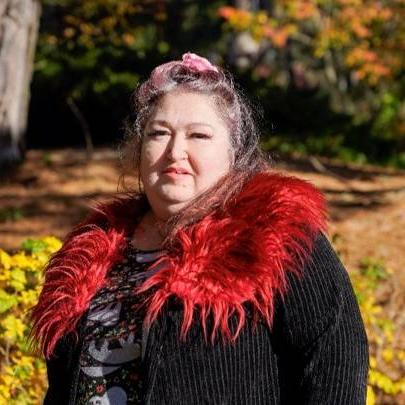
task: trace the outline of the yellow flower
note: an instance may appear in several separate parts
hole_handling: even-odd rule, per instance
[[[29,307],[35,305],[38,299],[39,294],[39,290],[25,290],[20,292],[20,295],[19,300],[24,306]]]
[[[262,11],[259,11],[256,15],[256,19],[259,24],[266,24],[268,22],[269,18],[266,12]]]
[[[29,257],[26,256],[24,252],[20,252],[12,256],[13,266],[15,267],[26,268],[30,268],[32,265],[32,263]]]
[[[33,366],[33,358],[30,356],[23,355],[20,353],[16,354],[18,355],[12,356],[11,355],[11,359],[14,364],[18,366],[32,368]]]
[[[9,401],[11,396],[10,393],[9,387],[6,385],[0,384],[0,403],[3,404],[7,404]]]
[[[399,350],[397,353],[397,355],[400,361],[405,363],[405,350]]]
[[[388,348],[387,348],[382,351],[382,356],[385,362],[386,361],[388,363],[392,361],[394,357],[394,353],[392,349]]]
[[[62,242],[57,238],[52,236],[48,236],[42,239],[48,246],[47,250],[51,253],[58,251],[62,246]]]
[[[5,268],[4,269],[8,270],[11,266],[11,259],[10,255],[9,255],[4,251],[0,249],[0,265]]]
[[[366,405],[375,405],[375,395],[373,390],[371,386],[367,386],[367,396]]]
[[[29,355],[26,351],[25,337],[28,327],[25,315],[28,309],[36,303],[43,284],[43,270],[50,258],[51,254],[60,249],[62,243],[56,238],[48,236],[40,240],[38,245],[42,249],[33,249],[31,254],[23,250],[15,254],[11,255],[0,249],[0,303],[3,311],[0,318],[0,340],[9,344],[10,348],[10,363],[7,367],[0,359],[0,405],[5,404],[12,405],[41,403],[46,389],[46,367],[42,359]]]
[[[10,275],[11,273],[9,269],[7,268],[3,269],[1,269],[0,274],[0,281],[8,281],[10,279]]]
[[[11,341],[14,341],[20,338],[23,338],[25,329],[26,327],[22,321],[11,314],[10,313],[7,317],[2,320],[0,324],[4,331],[2,334],[2,337],[7,339]]]

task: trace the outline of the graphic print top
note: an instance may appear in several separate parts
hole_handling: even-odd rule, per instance
[[[98,291],[91,301],[84,331],[84,341],[79,359],[80,366],[77,397],[77,404],[84,405],[133,405],[142,403],[142,363],[141,365],[143,311],[139,309],[139,305],[142,301],[142,297],[133,293],[134,288],[140,284],[147,277],[158,271],[160,267],[148,269],[165,251],[141,251],[134,248],[128,238],[125,259],[115,265],[109,272],[107,285]]]

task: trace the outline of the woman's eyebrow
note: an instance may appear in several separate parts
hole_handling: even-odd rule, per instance
[[[154,120],[150,122],[150,125],[157,124],[162,125],[167,127],[172,128],[171,124],[168,121],[164,120]],[[187,124],[186,128],[187,127],[196,126],[205,126],[210,128],[213,129],[213,128],[210,124],[202,122],[194,122]]]

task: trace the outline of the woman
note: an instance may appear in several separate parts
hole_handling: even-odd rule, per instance
[[[187,53],[181,59],[157,67],[135,93],[136,120],[129,124],[123,158],[130,171],[139,173],[141,190],[99,205],[87,219],[69,234],[61,250],[52,257],[46,269],[46,280],[38,303],[32,312],[34,336],[47,359],[49,386],[45,404],[364,404],[368,363],[368,348],[364,327],[348,276],[325,236],[325,202],[321,193],[309,183],[271,170],[259,147],[259,136],[251,109],[229,74],[198,55]]]

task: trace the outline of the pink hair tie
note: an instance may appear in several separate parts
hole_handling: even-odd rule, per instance
[[[184,54],[183,55],[181,64],[191,69],[191,70],[202,71],[213,71],[218,72],[218,68],[211,64],[211,62],[207,59],[205,58],[193,53],[188,52]]]
[[[175,65],[181,65],[191,70],[201,72],[208,71],[212,71],[219,72],[219,70],[207,59],[198,55],[193,53],[188,52],[182,55],[182,61],[178,61],[178,60],[165,63],[158,66],[152,71],[150,79],[154,86],[158,88],[162,83],[164,81],[165,73],[169,70]]]

